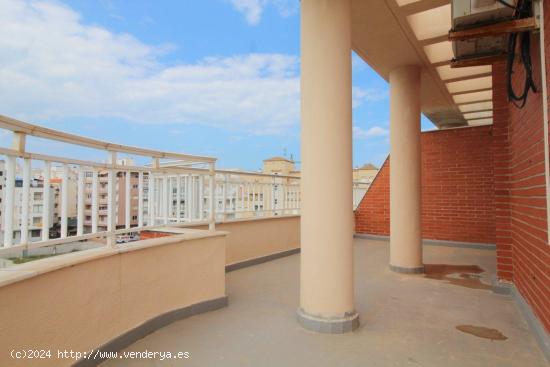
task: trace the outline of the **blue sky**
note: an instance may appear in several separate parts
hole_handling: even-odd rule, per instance
[[[299,0],[208,0],[150,1],[92,0],[38,1],[0,0],[0,17],[4,30],[0,36],[0,46],[3,50],[0,63],[0,113],[55,128],[119,143],[194,154],[212,155],[219,158],[218,166],[228,168],[259,169],[264,158],[285,153],[299,159]],[[388,85],[354,54],[353,60],[354,110],[354,166],[369,162],[380,165],[389,151],[388,130]],[[431,124],[423,119],[423,129],[431,128]]]

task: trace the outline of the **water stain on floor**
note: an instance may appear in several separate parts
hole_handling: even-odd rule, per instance
[[[476,336],[482,338],[493,340],[506,340],[509,339],[498,330],[484,327],[480,326],[468,325],[459,325],[455,328],[462,332]]]
[[[473,289],[492,289],[491,285],[483,283],[481,280],[480,274],[485,270],[476,265],[461,265],[439,264],[425,264],[425,277],[437,280],[443,280],[450,284]]]

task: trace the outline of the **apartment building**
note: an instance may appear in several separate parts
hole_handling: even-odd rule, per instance
[[[295,162],[292,158],[288,159],[284,157],[276,156],[263,160],[263,173],[267,174],[271,174],[289,176],[293,176],[300,177],[300,170],[297,170],[295,166]]]
[[[291,214],[297,211],[300,196],[299,181],[300,171],[296,169],[294,160],[276,156],[264,160],[261,173],[236,170],[226,171],[218,179],[218,206],[217,210],[225,213],[225,218],[245,218],[269,215]]]
[[[353,206],[354,210],[356,209],[366,193],[369,187],[378,173],[378,168],[371,163],[367,163],[362,166],[353,169]]]
[[[374,165],[370,163],[367,163],[362,166],[353,169],[353,181],[359,183],[366,183],[371,184],[377,174],[379,169]]]
[[[42,237],[42,229],[44,205],[45,200],[49,200],[49,210],[48,214],[52,227],[58,225],[58,218],[56,204],[56,196],[59,196],[59,189],[54,187],[50,191],[48,199],[44,197],[44,192],[43,179],[35,177],[31,179],[30,186],[28,208],[29,208],[28,229],[27,237],[30,242],[39,241]],[[14,229],[13,234],[14,242],[18,243],[21,239],[23,194],[23,183],[21,179],[16,179],[15,183],[13,215],[13,223]],[[2,159],[0,163],[0,239],[3,238],[4,219],[5,209],[4,211],[5,193],[5,172],[4,167],[5,163]]]
[[[130,179],[130,198],[131,202],[130,209],[130,226],[138,226],[138,173],[133,171],[128,178],[126,173],[119,172],[115,181],[116,223],[116,228],[123,228],[126,223],[126,207],[125,203],[126,193],[126,180]],[[106,231],[108,226],[108,171],[97,171],[97,197],[96,201],[97,205],[97,227],[99,231]],[[90,171],[86,171],[84,175],[85,194],[84,199],[84,231],[89,232],[95,224],[93,220],[94,204],[94,172]],[[134,165],[133,160],[128,159],[117,160],[117,164],[121,165],[130,166]]]
[[[74,167],[69,166],[67,170],[67,187],[68,191],[67,214],[68,218],[76,218],[77,214],[77,188],[78,172]],[[57,189],[61,190],[64,166],[52,166],[51,169],[50,180],[50,184]],[[58,196],[56,203],[60,208],[60,204],[61,206],[60,196]]]

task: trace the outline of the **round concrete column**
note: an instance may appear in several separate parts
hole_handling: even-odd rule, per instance
[[[341,333],[353,330],[359,323],[358,315],[354,309],[353,282],[353,229],[354,225],[352,199],[352,117],[351,74],[351,0],[301,0],[301,151],[302,171],[301,188],[302,192],[301,219],[301,293],[298,319],[305,328],[320,332]]]
[[[423,273],[421,224],[421,148],[420,144],[421,134],[420,122],[421,108],[420,94],[421,70],[418,66],[403,66],[392,71],[389,78],[390,88],[390,142],[391,146],[390,155],[390,268],[395,271],[406,273]]]

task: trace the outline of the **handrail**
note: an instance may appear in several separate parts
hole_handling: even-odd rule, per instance
[[[0,188],[5,199],[1,204],[3,241],[0,245],[0,256],[47,247],[54,247],[104,237],[107,246],[116,247],[118,236],[169,226],[208,225],[209,230],[214,230],[216,221],[299,214],[301,198],[300,178],[296,176],[216,169],[216,158],[151,150],[104,142],[35,125],[0,115],[0,129],[10,130],[13,134],[12,147],[0,147],[0,155],[5,156],[4,167],[5,183]],[[26,135],[43,138],[100,150],[107,154],[107,162],[30,152],[26,150]],[[152,163],[143,165],[128,165],[117,162],[117,153],[128,153],[149,157]],[[42,196],[31,195],[31,184],[37,178],[42,184],[32,190],[42,190]],[[38,172],[32,170],[35,162],[39,163]],[[22,172],[22,182],[16,184]],[[33,234],[38,229],[40,235]],[[176,160],[169,163],[166,159]]]
[[[215,171],[220,174],[233,174],[237,175],[241,174],[253,176],[266,177],[271,177],[276,176],[276,177],[292,179],[301,178],[297,175],[283,175],[277,174],[243,170],[219,169]],[[179,161],[168,162],[160,163],[160,167],[164,167],[169,168],[171,167],[186,168],[188,164],[182,163]],[[146,164],[145,166],[150,166],[150,164]]]
[[[163,159],[167,158],[180,159],[197,162],[209,163],[216,162],[217,158],[212,157],[192,155],[159,151],[112,143],[85,137],[79,135],[62,132],[52,129],[28,123],[2,115],[0,115],[0,128],[24,134],[58,141],[71,144],[79,145],[102,150],[124,153]]]

